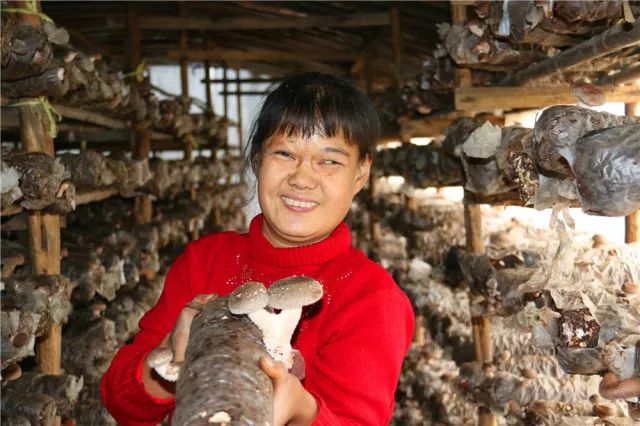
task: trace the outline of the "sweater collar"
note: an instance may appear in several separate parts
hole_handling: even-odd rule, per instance
[[[293,267],[323,264],[348,251],[351,246],[352,241],[350,232],[345,222],[341,222],[331,234],[326,238],[318,242],[303,246],[286,248],[274,247],[265,237],[262,232],[262,228],[264,219],[262,214],[258,214],[251,222],[249,229],[249,254],[251,259],[278,267]]]

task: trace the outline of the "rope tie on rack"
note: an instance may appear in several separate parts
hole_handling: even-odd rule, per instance
[[[146,69],[146,61],[147,60],[143,59],[141,61],[135,69],[134,71],[127,73],[123,75],[123,78],[127,78],[134,77],[136,81],[140,83],[144,80],[144,73]]]
[[[56,123],[62,120],[62,116],[59,112],[55,110],[46,97],[42,96],[37,98],[28,100],[21,101],[7,105],[5,106],[9,107],[34,106],[41,106],[46,114],[49,124],[49,130],[48,132],[51,138],[55,138],[58,134],[58,129]]]
[[[188,134],[184,136],[183,141],[185,145],[190,144],[193,148],[197,149],[199,145],[198,142],[195,137],[191,134]]]
[[[34,15],[45,21],[52,23],[55,22],[45,14],[39,11],[37,5],[36,0],[28,0],[24,3],[26,3],[27,8],[2,8],[0,12],[7,13],[14,13]]]

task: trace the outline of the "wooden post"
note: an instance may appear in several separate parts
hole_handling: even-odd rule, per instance
[[[180,61],[181,91],[181,95],[184,99],[189,97],[189,83],[188,70],[189,64],[187,59],[183,57]],[[179,42],[181,51],[186,51],[188,48],[188,36],[186,30],[181,30]],[[186,142],[184,148],[184,160],[192,160],[193,145],[190,142]],[[186,17],[186,5],[184,1],[179,2],[179,14],[182,18]]]
[[[225,62],[223,66],[223,111],[225,119],[228,119],[228,94],[227,96],[228,88],[228,68],[226,62]]]
[[[625,243],[629,244],[631,243],[635,243],[640,241],[640,210],[638,210],[625,217]],[[631,116],[640,116],[640,102],[634,103],[625,104],[625,111],[626,115]]]
[[[398,86],[402,86],[403,82],[402,66],[403,58],[403,52],[401,34],[400,13],[398,5],[392,4],[390,8],[391,43],[394,64],[395,66]]]
[[[482,234],[482,218],[480,205],[468,203],[467,196],[465,191],[464,208],[464,215],[466,242],[466,248],[470,254],[481,254],[485,251]],[[475,360],[483,364],[492,361],[493,353],[490,325],[490,316],[472,316],[471,321]],[[467,5],[463,3],[450,2],[452,24],[463,24],[467,18]],[[478,426],[497,426],[497,417],[486,407],[479,405],[478,410]],[[472,86],[471,70],[456,68],[457,88]],[[472,111],[468,115],[475,115]]]
[[[205,60],[204,63],[205,74],[204,78],[205,82],[205,90],[206,98],[207,112],[213,114],[214,110],[212,94],[212,85],[210,71],[211,63],[207,60]]]
[[[134,6],[129,5],[128,10],[129,52],[129,69],[135,69],[141,61],[141,33],[138,13]],[[132,123],[131,134],[134,158],[139,159],[147,159],[151,150],[151,131],[143,126],[142,128],[135,123]],[[139,195],[135,197],[134,206],[134,216],[137,224],[146,224],[151,222],[152,214],[152,202],[150,196],[146,195]]]
[[[236,71],[236,78],[237,100],[237,126],[239,146],[240,151],[242,154],[243,146],[243,134],[242,111],[242,97],[240,89],[240,71],[239,67]],[[240,176],[242,182],[243,178],[244,177]]]
[[[60,275],[61,244],[60,239],[60,215],[43,213],[39,211],[29,211],[27,220],[29,252],[32,274]],[[38,105],[26,105],[20,107],[21,140],[23,151],[28,152],[42,152],[54,157],[54,151],[53,140],[49,134],[49,127],[50,123],[42,106]],[[36,359],[41,371],[47,374],[61,374],[61,325],[52,324],[49,330],[37,340],[35,349]],[[41,26],[41,20],[37,15],[25,14],[19,14],[19,18],[22,23],[37,27]],[[16,2],[15,7],[28,10],[27,2]],[[40,2],[36,1],[36,6],[40,11]],[[56,421],[60,422],[59,416]]]
[[[426,320],[422,313],[418,313],[415,317],[414,343],[419,346],[424,346],[426,342],[425,340],[426,334]],[[416,212],[418,208],[416,200],[413,196],[405,195],[405,207],[411,211]],[[409,240],[408,243],[414,245],[413,241]]]

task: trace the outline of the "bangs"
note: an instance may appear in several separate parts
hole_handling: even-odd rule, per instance
[[[286,136],[299,136],[303,138],[308,138],[316,134],[326,137],[334,137],[341,134],[349,144],[354,144],[358,143],[353,139],[354,132],[350,115],[353,114],[353,104],[346,99],[339,92],[337,88],[317,85],[312,85],[300,90],[287,91],[286,98],[280,107],[275,122],[271,127],[272,131],[267,137],[268,138],[276,134],[282,134]]]
[[[286,136],[299,136],[305,139],[317,134],[327,137],[343,136],[348,144],[358,145],[360,159],[373,158],[380,133],[380,126],[377,112],[365,94],[347,82],[335,76],[317,73],[307,73],[285,78],[265,99],[259,114],[253,124],[249,142],[247,160],[254,165],[260,158],[265,141],[274,135],[279,134]]]

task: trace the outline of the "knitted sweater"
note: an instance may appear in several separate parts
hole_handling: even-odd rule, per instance
[[[276,280],[293,275],[308,275],[323,284],[324,296],[318,306],[303,315],[291,346],[300,351],[305,360],[306,376],[302,386],[316,398],[319,410],[313,425],[387,425],[393,412],[395,391],[403,360],[413,335],[414,317],[409,300],[385,270],[351,245],[351,234],[346,224],[342,223],[324,240],[303,247],[275,248],[262,235],[263,217],[259,215],[251,222],[249,233],[223,232],[209,235],[189,244],[170,268],[160,300],[139,322],[140,330],[133,342],[120,349],[102,379],[101,390],[104,404],[120,425],[156,425],[174,409],[174,398],[165,399],[155,398],[146,392],[141,378],[144,359],[150,352],[171,330],[182,308],[198,294],[214,293],[224,296],[246,281],[260,281],[267,287]]]

